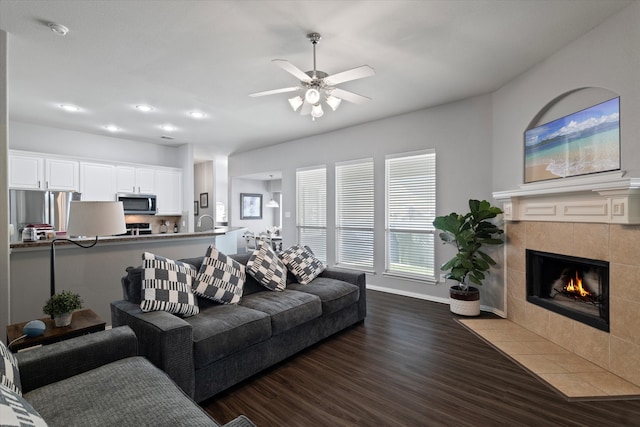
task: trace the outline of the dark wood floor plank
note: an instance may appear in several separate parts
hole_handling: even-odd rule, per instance
[[[226,422],[244,413],[260,427],[285,426],[457,426],[463,427],[494,426],[620,426],[629,427],[640,426],[640,400],[569,402],[457,323],[446,305],[368,290],[368,315],[365,321],[324,341],[255,377],[203,403],[203,407],[219,421]],[[482,317],[493,318],[497,317],[483,312]]]

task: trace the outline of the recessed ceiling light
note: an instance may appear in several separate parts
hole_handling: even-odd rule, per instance
[[[111,132],[117,132],[121,129],[114,125],[108,125],[104,127],[106,128],[105,129]]]
[[[175,129],[177,128],[169,124],[164,124],[166,125],[161,125],[160,128],[165,131],[170,132],[177,130]]]
[[[192,118],[199,119],[206,117],[205,113],[198,111],[193,111],[189,112],[189,114]]]
[[[154,110],[154,108],[148,105],[136,105],[136,107],[134,107],[140,111],[145,112],[149,112]]]
[[[53,23],[48,23],[48,25],[51,30],[51,31],[60,36],[65,36],[69,31],[69,30],[66,26],[51,22]]]
[[[60,107],[66,111],[71,112],[79,112],[80,110],[80,108],[74,105],[68,104],[61,104]]]

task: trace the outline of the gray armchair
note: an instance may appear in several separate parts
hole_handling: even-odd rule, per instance
[[[125,326],[75,338],[17,354],[18,364],[24,398],[33,406],[50,426],[185,426],[220,426],[209,415],[192,400],[164,373],[143,357],[138,356],[138,341],[133,331]],[[240,416],[226,425],[238,427],[255,426],[246,417]]]

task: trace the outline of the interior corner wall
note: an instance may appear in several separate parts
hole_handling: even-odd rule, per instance
[[[493,191],[516,189],[523,183],[524,153],[524,133],[533,118],[551,101],[562,94],[581,88],[601,88],[620,96],[621,154],[621,168],[631,177],[640,177],[640,116],[640,85],[638,77],[640,60],[640,2],[634,2],[626,8],[504,86],[493,93]],[[576,111],[594,104],[586,97],[582,106],[575,105]]]
[[[4,172],[0,176],[0,197],[4,201],[0,205],[5,207],[0,210],[0,330],[4,334],[6,327],[10,322],[10,293],[9,289],[10,277],[10,251],[9,247],[10,239],[8,227],[9,221],[8,200],[9,202],[8,187],[8,97],[8,34],[4,31],[0,29],[0,170]]]
[[[236,178],[231,180],[231,197],[229,209],[230,219],[230,226],[237,227],[245,227],[250,231],[257,235],[262,232],[267,232],[267,228],[274,225],[276,210],[265,206],[271,197],[269,181],[250,179]],[[242,193],[258,194],[262,194],[262,219],[240,219],[240,203]]]
[[[468,209],[468,198],[491,199],[491,141],[492,103],[490,94],[464,100],[392,117],[336,131],[247,152],[234,154],[229,157],[229,175],[234,187],[234,177],[276,170],[282,171],[283,243],[285,247],[296,243],[296,169],[319,165],[327,165],[327,210],[329,219],[335,217],[329,213],[335,212],[335,163],[345,161],[366,158],[374,158],[375,188],[375,274],[368,275],[366,283],[393,292],[435,300],[447,301],[449,284],[431,284],[421,281],[412,281],[384,275],[385,263],[385,206],[384,176],[386,155],[435,148],[437,158],[437,215]],[[503,306],[501,271],[496,271],[493,280],[482,288],[482,304],[501,310]],[[329,220],[327,233],[329,237],[328,261],[335,260],[335,225]],[[436,267],[452,256],[451,248],[436,244]],[[236,209],[236,200],[231,200],[231,209]],[[331,120],[330,115],[320,120]],[[239,192],[234,190],[233,198]],[[233,213],[232,222],[237,217]]]

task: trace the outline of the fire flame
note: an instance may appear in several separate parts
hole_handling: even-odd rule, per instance
[[[583,288],[582,281],[578,276],[577,270],[575,276],[575,282],[573,278],[569,280],[569,281],[565,288],[567,292],[578,294],[583,297],[590,295],[590,292]]]

